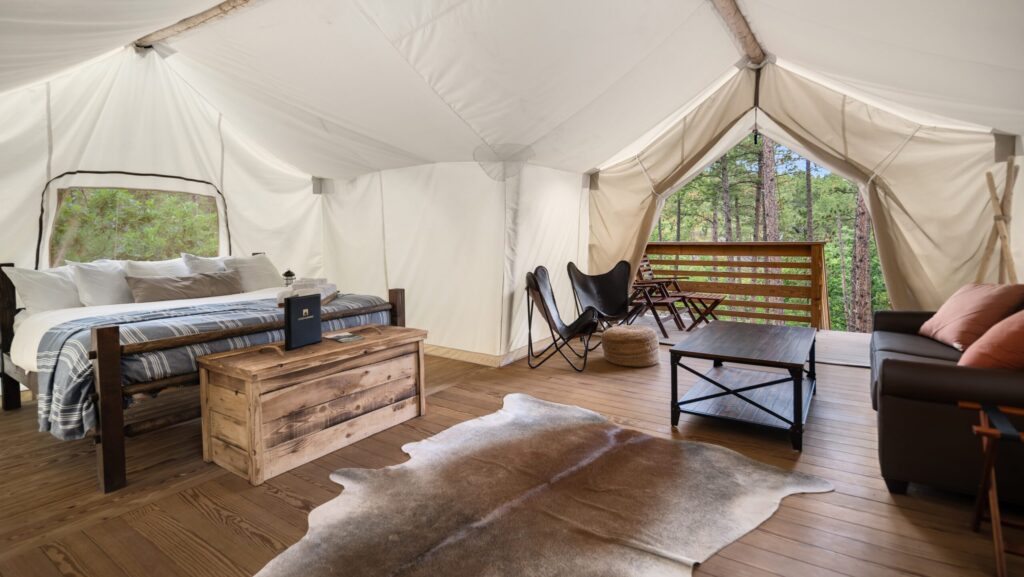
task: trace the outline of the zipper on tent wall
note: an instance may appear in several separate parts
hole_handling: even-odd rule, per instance
[[[41,194],[40,205],[40,212],[38,226],[39,233],[37,239],[35,269],[38,270],[40,266],[40,259],[41,247],[43,240],[43,233],[45,225],[45,209],[47,198],[46,192],[52,180],[52,168],[53,144],[51,94],[51,82],[46,82],[45,87],[46,122],[47,142],[46,183]]]
[[[228,216],[228,212],[226,198],[221,192],[224,188],[225,160],[225,145],[223,136],[222,125],[223,115],[219,113],[217,126],[220,145],[219,184],[219,188],[215,186],[220,196],[223,209],[225,228],[227,235],[227,252],[228,256],[232,256],[232,247]]]
[[[754,129],[753,133],[754,137],[754,145],[758,144],[759,140],[758,121],[757,123],[759,107],[761,71],[763,66],[760,66],[755,69],[755,81],[753,101],[754,113]]]

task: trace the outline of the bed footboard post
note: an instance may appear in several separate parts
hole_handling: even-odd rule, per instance
[[[124,487],[126,483],[126,464],[121,364],[121,349],[118,326],[105,326],[92,328],[92,340],[95,357],[93,364],[95,387],[97,396],[98,423],[96,429],[96,446],[99,484],[102,491],[108,493]]]
[[[388,299],[392,307],[390,318],[390,324],[393,326],[398,326],[402,327],[406,326],[405,313],[405,293],[404,289],[389,289],[388,294]]]
[[[4,411],[21,408],[21,393],[19,383],[6,373],[7,356],[10,352],[13,335],[14,318],[17,313],[15,287],[2,268],[13,267],[13,263],[0,263],[0,393],[2,393],[2,407]]]

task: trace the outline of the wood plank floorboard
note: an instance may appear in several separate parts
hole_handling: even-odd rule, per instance
[[[499,370],[437,357],[427,358],[428,414],[378,434],[253,487],[244,480],[202,460],[198,420],[128,440],[128,487],[106,496],[97,491],[92,441],[61,442],[36,431],[34,404],[0,415],[0,432],[6,441],[0,452],[0,577],[113,577],[248,576],[306,533],[308,512],[342,491],[329,478],[331,471],[347,467],[382,467],[401,463],[409,457],[400,449],[463,421],[495,412],[506,394],[520,392],[551,401],[581,406],[601,413],[619,425],[664,438],[685,439],[721,444],[765,463],[821,476],[835,484],[834,493],[790,496],[772,518],[698,567],[697,574],[721,577],[981,577],[994,574],[990,538],[967,529],[972,505],[966,498],[913,487],[906,497],[888,494],[877,464],[875,414],[867,397],[868,371],[864,368],[866,339],[861,335],[823,332],[819,337],[819,355],[836,363],[819,365],[818,393],[811,408],[802,454],[791,451],[786,433],[683,414],[678,428],[669,427],[668,347],[662,347],[662,364],[645,369],[624,369],[608,364],[597,351],[585,373],[577,375],[556,358],[536,371],[519,362]],[[1024,562],[1010,557],[1011,574],[1024,574]],[[694,384],[696,376],[680,374],[682,391]],[[711,365],[697,360],[693,366],[701,371]]]

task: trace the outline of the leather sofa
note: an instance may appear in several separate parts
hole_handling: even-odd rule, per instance
[[[934,313],[886,311],[875,313],[871,347],[871,395],[878,421],[878,451],[881,473],[891,493],[905,493],[909,483],[918,483],[945,490],[973,494],[977,491],[982,465],[980,439],[972,434],[971,426],[978,423],[978,412],[957,408],[957,401],[1024,407],[1024,372],[963,367],[956,366],[961,354],[958,350],[917,334],[921,326]],[[997,457],[997,480],[1001,498],[1024,504],[1024,443],[1003,442]],[[1012,420],[1019,430],[1024,430],[1024,419],[1017,418]]]

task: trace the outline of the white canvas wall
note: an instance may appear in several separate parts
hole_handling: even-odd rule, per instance
[[[505,363],[526,344],[525,273],[543,264],[551,271],[558,301],[567,320],[576,313],[565,267],[570,260],[586,265],[587,197],[582,174],[526,165],[505,181],[495,180],[476,163],[471,163],[441,163],[384,171],[345,182],[336,180],[323,197],[326,271],[342,290],[386,296],[387,288],[405,288],[407,301],[407,324],[429,330],[428,342],[433,352],[485,364]],[[542,324],[538,340],[548,335]]]
[[[0,262],[12,262],[19,267],[32,267],[35,261],[37,221],[41,191],[46,181],[47,163],[46,102],[46,86],[38,85],[0,96],[0,165],[0,248]]]
[[[216,0],[150,0],[130,6],[108,1],[51,0],[46,3],[15,2],[0,14],[0,61],[0,260],[33,265],[40,194],[48,178],[67,170],[120,170],[169,173],[212,182],[225,193],[235,253],[268,252],[278,265],[304,275],[328,275],[345,290],[383,295],[389,286],[409,289],[409,323],[430,329],[433,346],[493,362],[525,343],[522,280],[539,263],[550,267],[565,317],[572,316],[572,300],[563,276],[565,261],[587,259],[600,271],[641,250],[663,193],[687,179],[752,125],[753,83],[730,34],[707,0],[469,0],[303,0],[258,2],[142,52],[123,47],[133,39],[215,4]],[[1000,165],[985,159],[989,129],[1023,133],[1024,36],[1012,33],[1024,5],[1012,0],[890,3],[883,0],[738,0],[772,60],[762,86],[761,112],[774,118],[778,137],[862,181],[872,201],[888,278],[898,279],[897,306],[931,306],[968,278],[989,225],[980,177]],[[56,181],[44,199],[49,220],[59,187],[104,185],[163,188],[214,195],[212,186],[151,177],[74,175]],[[473,162],[483,156],[512,169],[529,160],[522,172],[496,181]],[[311,175],[335,179],[324,196],[311,195]],[[1024,256],[1024,217],[1013,220],[1015,252]],[[581,190],[577,178],[598,168],[591,190]],[[895,149],[899,162],[884,160]]]
[[[527,315],[524,278],[538,266],[546,266],[550,272],[556,300],[561,314],[567,323],[575,319],[576,310],[574,298],[566,267],[568,262],[573,261],[584,271],[588,270],[587,244],[589,240],[589,199],[588,180],[581,174],[527,165],[508,191],[509,196],[516,194],[514,218],[509,218],[513,234],[506,249],[506,260],[511,264],[505,286],[506,300],[505,308],[510,316],[506,321],[506,344],[503,351],[508,361],[523,353],[522,348],[527,345]],[[534,342],[549,337],[548,330],[541,317],[535,311]]]
[[[322,275],[322,241],[319,198],[313,196],[310,176],[286,165],[237,133],[234,127],[171,70],[156,52],[127,49],[36,85],[0,94],[0,140],[3,144],[0,184],[4,201],[0,219],[5,258],[14,260],[20,266],[35,266],[40,196],[48,180],[56,178],[45,191],[45,221],[40,266],[48,266],[49,234],[60,188],[79,186],[110,186],[169,190],[216,196],[219,187],[227,198],[234,253],[267,252],[278,266],[306,275]],[[175,176],[209,182],[204,184],[172,178],[123,174],[61,174],[78,171],[114,171]],[[222,252],[227,253],[226,236],[222,230]]]

